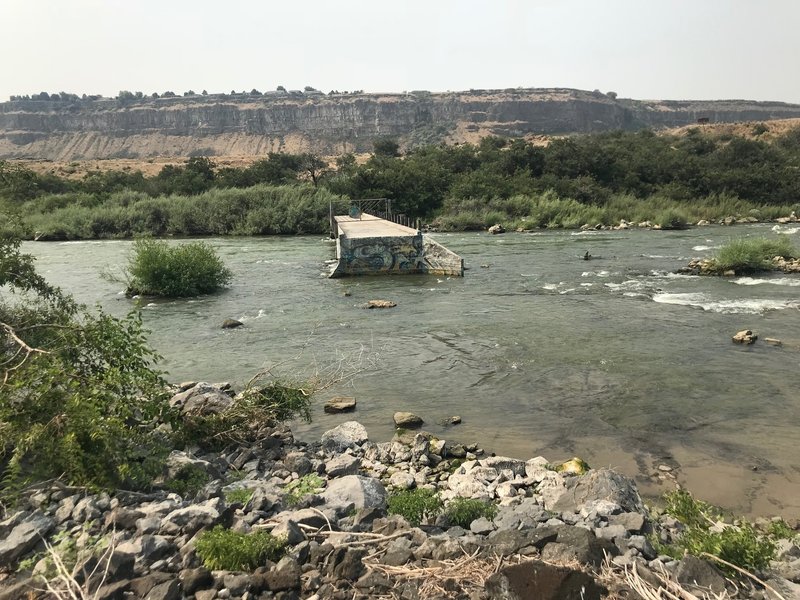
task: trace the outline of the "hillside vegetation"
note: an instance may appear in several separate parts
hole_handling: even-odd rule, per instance
[[[657,135],[650,131],[607,133],[560,138],[543,147],[523,140],[488,137],[475,144],[424,146],[402,154],[396,139],[378,139],[371,156],[360,164],[352,154],[338,155],[332,164],[313,154],[271,154],[247,167],[219,167],[208,157],[193,157],[181,165],[167,165],[150,178],[137,171],[94,172],[76,180],[34,172],[18,164],[0,161],[0,203],[23,216],[28,235],[50,240],[155,235],[241,235],[318,233],[327,231],[328,206],[343,210],[349,199],[391,197],[395,211],[449,229],[476,229],[500,222],[513,227],[576,227],[586,224],[616,224],[622,219],[674,227],[688,222],[734,216],[767,221],[800,208],[800,128],[791,129],[765,142],[754,129],[748,137],[708,135],[700,127],[675,135]]]

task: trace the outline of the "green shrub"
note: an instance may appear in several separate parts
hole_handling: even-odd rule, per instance
[[[211,479],[207,472],[200,467],[195,465],[188,464],[181,468],[175,475],[175,477],[165,482],[162,487],[167,490],[176,493],[185,498],[193,498]]]
[[[732,270],[738,273],[749,273],[771,270],[775,267],[771,261],[773,257],[780,256],[786,258],[794,258],[798,256],[798,252],[793,246],[787,236],[782,235],[775,238],[748,238],[733,240],[719,249],[714,257],[716,269],[720,272]]]
[[[238,488],[225,492],[225,496],[226,502],[230,504],[239,503],[246,505],[252,497],[254,492],[252,490],[244,488]]]
[[[285,498],[287,506],[295,506],[305,497],[312,494],[319,493],[324,487],[324,482],[316,473],[310,473],[300,478],[289,483],[285,488],[286,495]]]
[[[278,423],[300,417],[308,423],[311,419],[310,409],[313,391],[308,391],[306,387],[314,384],[292,383],[272,381],[262,385],[253,385],[236,399],[235,403],[225,411],[219,413],[206,415],[184,415],[180,432],[184,443],[190,445],[196,444],[209,449],[218,450],[232,443],[252,442],[258,440],[264,430]]]
[[[398,514],[402,516],[411,524],[417,526],[425,520],[429,520],[441,513],[444,504],[436,491],[423,488],[393,492],[388,499],[388,513],[393,514]]]
[[[161,470],[170,445],[158,425],[171,419],[163,378],[152,366],[159,357],[148,347],[138,312],[121,319],[85,310],[35,272],[32,258],[19,252],[19,239],[2,236],[0,240],[0,283],[19,294],[13,303],[0,301],[0,433],[1,496],[13,499],[15,491],[31,480],[58,478],[70,484],[95,488],[145,488]]]
[[[697,499],[683,489],[665,494],[666,512],[682,522],[687,527],[672,544],[667,546],[660,546],[659,550],[676,558],[680,558],[685,552],[697,556],[707,553],[749,571],[756,571],[766,568],[775,557],[776,547],[770,535],[757,531],[752,524],[743,519],[736,520],[734,525],[722,523],[721,512],[718,508]],[[721,565],[723,569],[732,570]]]
[[[687,226],[687,219],[685,215],[674,210],[668,210],[661,213],[654,219],[654,223],[664,229],[668,230],[685,229]]]
[[[445,513],[450,523],[468,529],[471,523],[475,520],[482,517],[492,521],[497,512],[497,506],[492,503],[477,499],[470,499],[458,497],[452,500],[445,509]]]
[[[147,295],[169,297],[186,297],[212,293],[228,284],[233,275],[224,265],[211,246],[203,242],[194,242],[171,247],[165,240],[141,239],[135,242],[127,270],[129,278],[127,295]]]
[[[242,533],[226,529],[218,525],[214,529],[205,531],[198,536],[195,546],[198,555],[207,569],[212,570],[243,571],[251,571],[265,564],[266,560],[275,561],[279,560],[285,550],[285,541],[275,537],[265,531],[258,531],[250,533]]]

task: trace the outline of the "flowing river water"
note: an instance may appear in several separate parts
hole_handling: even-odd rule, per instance
[[[800,517],[800,394],[797,389],[800,364],[800,276],[779,275],[723,278],[672,275],[692,257],[707,256],[730,238],[775,234],[770,224],[671,231],[542,232],[493,236],[483,233],[438,234],[433,237],[464,257],[468,268],[464,278],[413,276],[326,279],[324,262],[333,258],[333,244],[318,237],[219,238],[209,240],[235,275],[231,287],[220,294],[196,299],[143,302],[144,321],[171,380],[231,381],[240,386],[264,366],[279,364],[275,371],[299,378],[340,365],[343,372],[357,371],[355,377],[325,390],[314,405],[312,424],[292,423],[297,436],[309,440],[344,420],[359,419],[375,441],[389,440],[393,432],[392,413],[408,410],[425,418],[425,429],[445,438],[481,444],[486,450],[527,459],[540,454],[555,462],[579,455],[593,466],[612,466],[636,478],[645,494],[658,494],[672,485],[657,478],[661,464],[672,468],[678,480],[702,498],[742,513]],[[126,241],[25,243],[24,250],[36,256],[39,271],[84,302],[122,316],[135,305],[121,294],[121,285],[100,277],[125,265],[131,243]],[[325,415],[322,401],[333,395],[355,395],[359,406],[353,415]],[[730,336],[746,327],[761,336],[754,346],[735,346]],[[395,309],[363,310],[360,305],[376,298],[396,301]],[[225,318],[241,319],[245,327],[226,331],[219,327]],[[464,423],[448,428],[438,421],[459,414]],[[797,228],[776,226],[800,245]],[[781,339],[780,347],[763,343],[764,337]],[[581,260],[587,250],[594,259]]]

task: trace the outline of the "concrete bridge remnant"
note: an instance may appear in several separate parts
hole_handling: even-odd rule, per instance
[[[417,229],[389,221],[368,213],[359,212],[353,216],[343,215],[333,217],[334,236],[336,240],[336,263],[329,277],[384,274],[427,274],[447,276],[464,276],[464,260]]]

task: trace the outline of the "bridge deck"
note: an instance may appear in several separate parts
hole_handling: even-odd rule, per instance
[[[362,213],[361,218],[355,218],[348,216],[335,216],[335,220],[338,227],[339,233],[343,233],[349,239],[357,238],[402,237],[418,235],[418,230],[394,223],[366,213]]]

